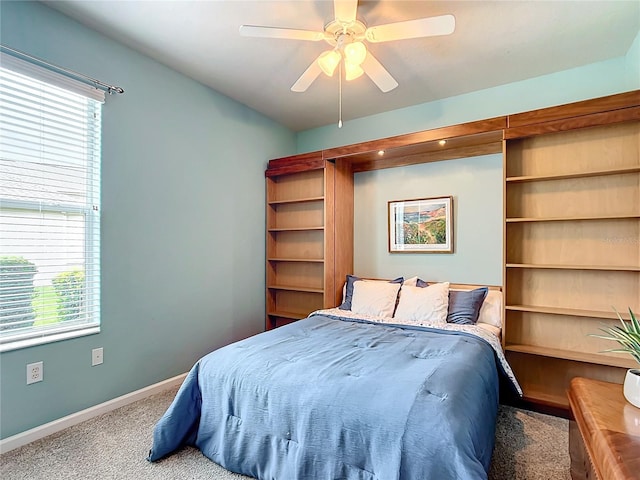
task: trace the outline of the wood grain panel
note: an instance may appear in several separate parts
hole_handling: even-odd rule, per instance
[[[626,124],[605,126],[533,137],[521,140],[508,141],[507,147],[508,157],[506,177],[533,176],[586,172],[611,168],[635,167],[640,166],[640,123],[634,122]]]
[[[324,252],[323,243],[324,231],[297,231],[293,232],[284,232],[268,233],[274,236],[274,249],[269,256],[269,258],[316,259],[323,259]]]
[[[400,156],[394,151],[387,151],[383,157],[377,154],[370,159],[358,157],[350,157],[349,159],[353,165],[353,170],[355,173],[359,172],[400,167],[418,164],[478,156],[500,153],[502,152],[502,141],[495,142],[478,145],[464,146],[456,148],[441,148],[437,150],[428,151],[405,156]]]
[[[569,420],[569,450],[571,463],[570,464],[570,474],[572,480],[597,480],[597,475],[591,462],[583,441],[577,424],[574,420]]]
[[[360,154],[376,154],[380,150],[386,151],[406,147],[415,154],[423,148],[432,148],[432,144],[441,140],[453,141],[456,137],[471,137],[478,134],[489,134],[482,141],[472,140],[478,145],[482,143],[491,143],[502,140],[502,131],[506,126],[506,117],[493,118],[429,130],[377,140],[323,150],[323,157],[327,160],[348,157]],[[398,154],[403,157],[408,154]]]
[[[512,114],[508,116],[508,128],[516,127],[559,120],[607,111],[620,109],[640,105],[640,91],[635,91],[627,92],[598,98],[535,110],[517,114]]]
[[[334,280],[333,289],[330,301],[332,307],[339,305],[342,300],[342,287],[347,274],[353,273],[354,212],[354,195],[353,174],[350,163],[342,158],[335,161],[335,173],[336,177],[335,186],[336,210],[334,222],[335,226],[333,233],[335,250],[334,265]]]
[[[506,247],[506,263],[564,265],[640,267],[640,219],[586,221],[552,222],[508,223],[506,227],[507,234]]]
[[[323,178],[324,172],[321,170],[312,170],[289,175],[279,176],[267,179],[268,191],[268,201],[287,201],[324,196],[323,183]]]
[[[277,311],[291,312],[302,315],[302,318],[315,310],[323,308],[323,294],[319,293],[296,292],[283,290],[280,290],[275,292],[275,307]]]
[[[507,291],[510,287],[506,280],[506,265],[508,256],[507,249],[513,245],[507,242],[507,224],[505,220],[502,227],[502,242],[503,247],[502,252],[502,273],[503,295],[502,328],[501,342],[504,350],[506,342],[506,336],[510,327],[509,321],[507,322],[505,306],[506,307]],[[502,202],[502,209],[503,219],[507,219],[507,207],[506,194],[507,188],[505,179],[508,166],[509,158],[507,148],[508,144],[506,140],[503,140],[502,145],[502,173],[503,177]]]
[[[267,330],[271,328],[272,326],[270,321],[269,318],[268,312],[276,311],[275,310],[275,292],[273,292],[267,289],[266,292],[266,309],[267,315],[266,320],[266,324],[265,326]]]
[[[632,107],[630,108],[582,116],[573,118],[508,129],[504,133],[505,138],[509,139],[527,137],[590,127],[640,120],[640,107]]]
[[[325,197],[325,207],[324,220],[326,227],[326,233],[324,237],[324,263],[325,273],[323,281],[324,294],[322,306],[326,308],[333,306],[333,293],[335,289],[335,245],[336,211],[339,206],[338,200],[335,193],[336,189],[336,168],[334,163],[330,162],[326,162],[325,173],[325,181],[324,190],[328,193]]]
[[[305,287],[323,289],[324,267],[322,263],[290,262],[280,262],[270,261],[269,264],[273,271],[273,275],[268,283],[269,287],[273,285]]]
[[[640,173],[575,178],[544,182],[536,182],[518,183],[507,186],[507,218],[531,217],[538,218],[554,218],[588,216],[629,215],[640,215]]]
[[[526,399],[553,406],[558,406],[565,409],[569,406],[566,393],[571,381],[574,377],[586,377],[619,384],[623,383],[627,368],[622,368],[605,366],[540,356],[536,356],[514,352],[506,352],[507,358],[522,388]]]
[[[311,170],[324,169],[324,162],[321,150],[316,152],[312,152],[274,159],[269,161],[265,176],[270,177],[289,174]]]
[[[629,354],[605,352],[603,351],[619,347],[616,342],[590,336],[594,334],[602,334],[601,329],[604,325],[614,326],[619,324],[618,320],[578,317],[561,315],[549,315],[537,313],[507,311],[506,315],[509,320],[509,331],[504,333],[506,346],[511,344],[537,346],[567,351],[569,353],[577,352],[595,354],[595,357],[602,357],[599,362],[606,364],[609,359],[623,360],[625,365],[631,368],[635,362]]]
[[[631,480],[640,478],[640,409],[633,406],[625,400],[620,386],[614,384],[582,378],[573,378],[567,395],[571,409],[585,446],[598,477],[604,480]]]
[[[585,310],[604,311],[610,311],[614,308],[621,312],[631,308],[634,312],[640,309],[640,272],[634,272],[530,269],[507,269],[506,281],[508,286],[506,305],[526,305],[568,308],[579,308]]]
[[[322,200],[311,202],[284,204],[278,204],[271,207],[276,210],[274,215],[270,215],[270,221],[268,224],[268,229],[277,228],[312,227],[320,227],[324,226],[324,204]]]

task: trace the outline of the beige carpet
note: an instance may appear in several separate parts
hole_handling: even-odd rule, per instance
[[[136,479],[240,480],[249,478],[225,470],[205,457],[197,449],[187,448],[157,463],[151,464],[145,460],[150,446],[153,427],[170,403],[177,390],[173,389],[121,408],[0,456],[0,479],[7,480]],[[490,480],[569,480],[568,427],[566,420],[508,407],[501,406],[497,425],[496,444],[490,475]]]

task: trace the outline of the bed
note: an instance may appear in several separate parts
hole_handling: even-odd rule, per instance
[[[425,283],[421,286],[402,279],[374,282],[356,278],[350,285],[347,277],[343,304],[338,308],[316,311],[305,319],[220,348],[199,360],[188,374],[169,409],[157,423],[148,460],[155,462],[188,445],[198,448],[206,456],[226,469],[260,479],[292,480],[297,479],[486,479],[494,444],[499,375],[504,375],[518,393],[522,393],[502,353],[499,337],[502,298],[500,290],[485,291],[479,302],[478,288]],[[467,300],[475,291],[474,323],[443,322],[454,310],[451,293],[462,290]]]

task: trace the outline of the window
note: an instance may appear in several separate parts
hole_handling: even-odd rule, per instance
[[[13,349],[98,332],[100,324],[100,163],[101,109],[104,93],[85,84],[40,67],[4,54],[0,57],[0,351]]]

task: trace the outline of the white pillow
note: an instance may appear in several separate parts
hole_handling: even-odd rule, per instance
[[[499,338],[501,337],[501,329],[493,325],[487,324],[489,323],[483,323],[477,322],[476,326],[481,328],[484,330],[489,332]]]
[[[417,282],[418,278],[417,276],[414,276],[404,280],[403,285],[412,286],[414,287],[417,286]]]
[[[503,295],[501,291],[497,290],[489,290],[481,307],[477,323],[485,323],[500,328],[502,327],[502,307]]]
[[[351,307],[351,312],[367,315],[386,317],[392,318],[396,303],[398,294],[401,284],[397,283],[374,281],[357,281],[353,283],[353,293]]]
[[[423,288],[403,285],[400,294],[400,299],[393,319],[400,323],[422,325],[439,325],[446,324],[448,309],[449,282],[442,282],[433,284]]]

